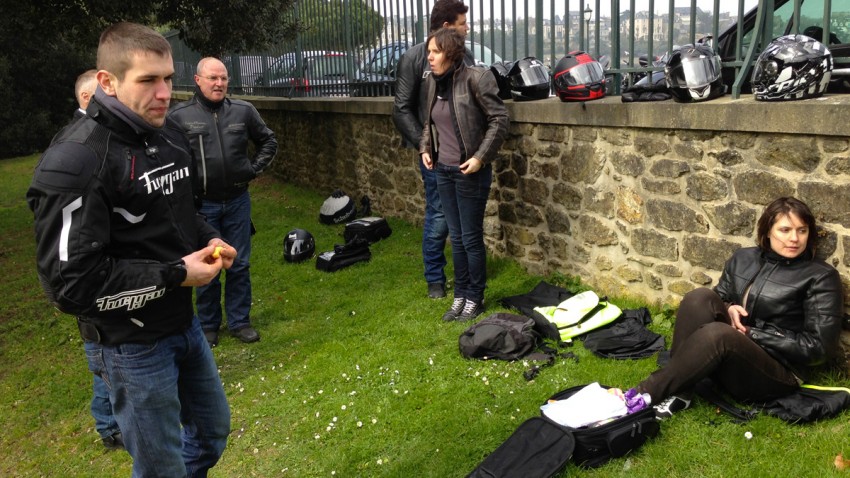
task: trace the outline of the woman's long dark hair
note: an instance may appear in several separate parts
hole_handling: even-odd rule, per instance
[[[792,197],[781,197],[768,204],[757,223],[757,244],[765,252],[771,251],[769,234],[772,227],[780,217],[793,213],[809,227],[809,233],[805,252],[813,258],[815,254],[818,234],[815,217],[808,206],[804,202]]]

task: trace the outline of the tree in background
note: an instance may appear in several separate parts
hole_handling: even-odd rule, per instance
[[[112,0],[30,0],[25,2],[2,2],[0,8],[0,99],[0,157],[10,157],[28,154],[45,149],[53,135],[70,120],[76,105],[73,88],[77,74],[95,66],[96,48],[100,32],[108,25],[120,21],[131,21],[163,28],[178,28],[187,44],[206,55],[218,55],[226,51],[236,53],[253,49],[262,49],[294,37],[299,27],[290,11],[296,0],[233,1],[195,0],[165,0],[157,2],[116,2]]]
[[[381,15],[362,0],[321,0],[314,2],[302,2],[299,13],[302,29],[300,34],[305,50],[328,50],[349,51],[367,46],[374,46],[383,28],[384,21]]]

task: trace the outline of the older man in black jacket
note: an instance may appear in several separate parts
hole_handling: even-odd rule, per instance
[[[225,239],[238,250],[239,254],[232,268],[227,271],[224,303],[228,330],[233,336],[246,343],[258,341],[260,337],[249,321],[252,297],[249,267],[251,251],[251,206],[247,184],[270,165],[278,149],[274,132],[267,127],[254,106],[247,102],[226,97],[229,78],[225,65],[216,58],[207,57],[200,60],[195,77],[197,91],[193,98],[174,107],[169,116],[179,123],[189,138],[196,157],[196,165],[202,197],[201,212],[210,224],[217,228]],[[222,323],[221,282],[217,276],[211,283],[196,290],[196,305],[203,330],[211,347],[217,345],[219,329]],[[249,141],[254,143],[257,151],[252,158],[247,155]]]

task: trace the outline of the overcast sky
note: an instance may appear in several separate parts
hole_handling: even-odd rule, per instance
[[[471,9],[470,15],[476,19],[485,18],[490,18],[490,5],[493,3],[494,17],[499,18],[502,14],[502,5],[504,5],[505,17],[511,17],[514,4],[518,12],[518,16],[522,17],[524,5],[528,3],[529,12],[527,16],[535,16],[535,6],[536,0],[463,0]],[[587,4],[594,12],[592,17],[596,18],[596,0],[554,0],[554,14],[560,16],[564,15],[568,2],[570,11],[583,10]],[[719,11],[737,14],[739,0],[719,0]],[[656,13],[666,14],[669,9],[669,0],[655,0],[654,9]],[[705,11],[713,12],[715,0],[696,0],[697,7]],[[610,16],[611,0],[599,0],[601,16]],[[543,0],[543,15],[548,18],[552,16],[553,0]],[[635,0],[635,12],[645,11],[649,10],[649,0]],[[407,0],[409,13],[411,6],[420,1],[424,8],[430,8],[434,4],[434,0]],[[392,0],[372,0],[374,6],[382,11]],[[756,6],[758,0],[742,0],[745,12]],[[691,6],[691,0],[675,0],[675,8]],[[630,6],[630,0],[620,0],[620,11],[628,10]]]

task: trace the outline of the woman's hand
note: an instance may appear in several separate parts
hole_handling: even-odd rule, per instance
[[[432,170],[434,165],[431,157],[429,153],[422,153],[421,155],[421,159],[427,170]]]
[[[476,157],[472,157],[459,166],[460,171],[464,174],[471,174],[476,172],[480,170],[483,166],[483,162]]]
[[[728,314],[731,320],[731,324],[734,328],[740,332],[745,334],[747,331],[747,327],[743,325],[740,318],[748,316],[748,312],[741,306],[732,304],[728,309]]]

